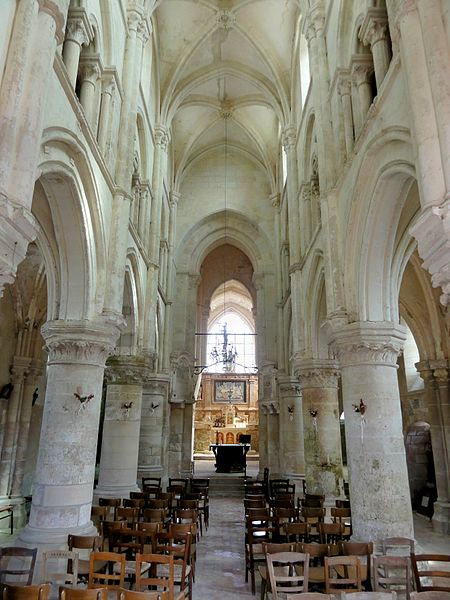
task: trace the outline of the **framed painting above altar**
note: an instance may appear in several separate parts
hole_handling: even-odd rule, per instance
[[[244,404],[247,402],[246,393],[246,380],[231,380],[214,380],[214,402],[219,403],[225,403]]]

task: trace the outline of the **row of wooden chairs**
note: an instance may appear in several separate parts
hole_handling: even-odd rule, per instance
[[[3,589],[2,596],[3,600],[48,600],[51,590],[51,585],[44,583],[37,585],[18,586],[14,585],[5,585]],[[107,588],[86,589],[77,589],[61,586],[58,596],[60,600],[108,600],[108,592]],[[139,592],[131,591],[126,589],[118,590],[117,600],[174,600],[170,596],[169,591]],[[180,600],[180,596],[176,599]]]

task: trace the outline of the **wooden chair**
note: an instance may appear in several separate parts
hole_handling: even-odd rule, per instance
[[[170,600],[169,593],[168,591],[158,592],[150,592],[148,591],[144,592],[140,592],[128,590],[125,589],[120,591],[118,600]]]
[[[330,512],[332,521],[335,523],[338,522],[344,524],[344,529],[343,538],[347,540],[351,538],[352,533],[351,514],[351,508],[343,508],[331,507]]]
[[[398,594],[403,593],[407,600],[410,600],[411,586],[411,570],[409,558],[404,556],[395,556],[381,555],[373,557],[373,567],[374,591],[380,592],[387,591],[394,591]]]
[[[310,536],[311,540],[319,541],[320,534],[319,536],[318,524],[324,522],[326,512],[326,508],[303,507],[301,510],[301,514],[300,516],[303,521],[310,524],[311,528],[310,532]]]
[[[93,589],[62,587],[61,586],[59,590],[59,600],[108,600],[108,594],[106,588],[95,588]]]
[[[184,497],[177,500],[177,505],[176,509],[175,514],[179,514],[182,510],[192,510],[196,511],[197,515],[197,522],[198,530],[201,536],[203,535],[203,524],[202,513],[199,509],[199,499],[187,499]]]
[[[353,542],[345,541],[339,544],[343,556],[357,556],[361,562],[361,575],[362,583],[366,591],[371,591],[372,582],[371,571],[371,566],[373,551],[373,542]]]
[[[284,526],[289,523],[298,522],[298,512],[296,508],[277,507],[273,510],[273,514],[275,521],[276,532],[275,533],[276,538],[281,542],[286,540],[285,535],[285,531]]]
[[[51,584],[44,583],[39,585],[20,585],[4,584],[2,592],[2,600],[47,600],[49,596],[51,588]]]
[[[146,499],[146,495],[144,491],[140,492],[130,492],[130,499],[141,499],[145,500]]]
[[[309,543],[309,536],[311,527],[309,523],[303,522],[288,522],[284,524],[284,530],[286,541],[291,542],[298,542]]]
[[[139,520],[140,514],[140,509],[135,507],[134,508],[130,507],[116,507],[114,516],[114,520],[117,521],[122,520],[126,521],[130,525],[131,525]]]
[[[325,586],[325,557],[330,556],[330,548],[328,544],[312,543],[297,543],[295,546],[295,551],[309,554],[309,587],[318,590],[324,590]]]
[[[289,600],[335,600],[335,597],[332,595],[319,592],[305,592],[297,594],[293,594],[289,596]]]
[[[22,585],[31,585],[33,577],[37,552],[36,548],[33,549],[21,547],[4,547],[0,549],[0,583],[22,583]],[[16,565],[9,566],[10,560],[19,559],[21,564],[20,568],[12,568]]]
[[[263,543],[272,543],[274,540],[274,534],[276,530],[275,522],[273,517],[267,516],[248,516],[246,520],[245,555],[245,581],[248,582],[249,573],[250,575],[252,595],[256,592],[255,574],[256,568],[261,564],[265,563],[266,559],[263,549]]]
[[[190,523],[171,523],[169,526],[169,533],[174,535],[190,533],[191,535],[191,543],[190,552],[189,563],[192,569],[192,578],[195,583],[195,573],[197,553],[197,528],[196,524]]]
[[[360,592],[352,592],[351,596],[347,596],[348,592],[342,592],[340,600],[396,600],[397,596],[395,591],[386,592],[386,591],[364,591]]]
[[[114,589],[123,588],[125,577],[125,563],[126,559],[125,554],[121,554],[112,552],[101,552],[93,551],[90,556],[88,586],[89,589],[100,587],[110,589]],[[100,566],[104,572],[99,571]]]
[[[107,519],[109,510],[107,506],[91,506],[91,519],[99,531],[101,527],[101,523]]]
[[[86,536],[70,534],[68,536],[68,551],[78,551],[79,558],[78,559],[78,580],[85,580],[88,578],[89,572],[90,559],[89,559],[91,551],[99,551],[103,545],[103,540],[101,536]],[[70,559],[68,562],[68,573],[72,572],[73,568]]]
[[[415,581],[416,591],[421,592],[429,591],[444,592],[450,592],[450,555],[432,554],[419,554],[411,553],[411,563]]]
[[[105,551],[110,551],[110,544],[113,533],[117,530],[123,528],[127,526],[127,521],[119,520],[121,521],[102,521],[100,525],[100,531],[102,538],[102,544],[100,550]]]
[[[343,540],[344,530],[344,525],[341,523],[318,523],[319,541],[323,544],[336,544]]]
[[[77,586],[78,578],[78,553],[66,550],[51,550],[43,552],[43,581],[50,584],[52,589],[56,585],[56,590],[61,585],[66,585],[71,584],[72,589]],[[63,570],[59,568],[62,562],[65,567]],[[71,572],[69,572],[69,560],[71,565]]]
[[[411,600],[450,600],[450,592],[430,591],[423,592],[411,592]]]
[[[284,594],[289,598],[290,594],[306,592],[308,588],[309,554],[294,552],[279,552],[281,553],[270,554],[266,554],[268,575],[270,583],[271,592],[273,600],[277,600],[281,597],[280,594]]]
[[[390,537],[380,540],[382,554],[386,555],[390,555],[409,556],[415,551],[415,543],[414,539],[403,537]]]
[[[349,509],[351,508],[351,504],[349,499],[336,499],[335,502],[335,507],[338,508],[344,508]]]
[[[135,508],[140,509],[144,508],[144,507],[146,503],[146,499],[144,498],[126,498],[124,499],[123,500],[123,507],[126,508]]]
[[[167,508],[144,508],[142,516],[143,521],[148,522],[162,522],[165,526],[171,521]]]
[[[263,543],[263,552],[265,555],[283,552],[292,552],[294,549],[294,545],[291,543]],[[267,564],[267,560],[264,564],[260,564],[258,568],[261,578],[261,600],[265,600],[267,596],[267,591],[270,591],[270,587],[268,579]]]
[[[334,557],[325,557],[324,561],[325,571],[325,594],[340,594],[343,592],[358,592],[362,591],[361,571],[361,564],[359,558],[355,556],[338,556]]]
[[[189,563],[190,561],[191,533],[184,534],[166,533],[164,532],[157,534],[157,552],[164,554],[171,555],[174,559],[173,563],[174,567],[174,585],[179,587],[179,591],[182,592],[192,600],[193,576],[191,567]]]
[[[145,491],[145,487],[149,486],[161,488],[161,477],[143,477],[142,480],[142,490]]]
[[[199,532],[199,515],[198,511],[194,509],[190,509],[186,508],[187,509],[176,509],[174,515],[174,523],[184,523],[195,524],[197,528],[197,539],[199,539],[198,530]]]
[[[149,587],[156,588],[157,593],[168,593],[169,600],[174,600],[174,556],[151,553],[143,555],[136,555],[136,592],[144,592],[148,593]],[[150,564],[150,568],[144,575],[140,575],[142,563]]]
[[[117,507],[121,506],[122,502],[122,498],[108,498],[100,497],[99,500],[99,506],[103,507],[104,506],[108,507],[108,517],[106,518],[110,519],[114,518],[114,512]]]

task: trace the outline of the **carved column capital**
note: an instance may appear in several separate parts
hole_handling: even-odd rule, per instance
[[[80,364],[104,367],[107,357],[112,354],[120,332],[119,327],[98,321],[71,321],[55,320],[46,322],[41,329],[41,333],[45,341],[45,349],[48,354],[48,364]]]
[[[137,26],[137,34],[138,38],[142,41],[143,45],[145,45],[152,34],[152,26],[150,21],[146,19],[141,19]]]
[[[156,125],[154,129],[155,144],[161,148],[166,153],[170,140],[170,133],[168,129],[163,125]]]
[[[386,40],[388,28],[388,19],[385,9],[372,7],[368,9],[366,16],[360,29],[359,37],[364,45],[373,47],[378,41]]]
[[[351,73],[352,80],[355,86],[359,87],[361,85],[370,83],[370,77],[374,70],[373,64],[372,60],[370,56],[362,55],[356,55],[352,58]]]
[[[338,92],[340,96],[351,95],[351,78],[350,73],[345,73],[347,74],[341,74],[339,78],[338,85]]]
[[[287,152],[295,150],[296,146],[297,138],[297,132],[295,126],[288,126],[283,130],[282,137],[282,144],[286,151]]]
[[[147,381],[151,374],[151,369],[145,358],[141,356],[119,355],[114,355],[109,357],[107,363],[105,371],[105,378],[108,384],[125,385],[141,385]]]
[[[397,324],[389,322],[356,322],[349,325],[333,334],[332,348],[339,362],[341,367],[364,365],[383,365],[397,367],[397,359],[402,350],[406,335],[404,328]]]
[[[301,393],[300,386],[298,380],[294,377],[278,377],[278,389],[280,400],[296,397],[300,397]]]
[[[96,60],[81,60],[80,63],[80,74],[83,81],[88,81],[95,85],[101,74],[100,66]]]
[[[66,27],[65,40],[75,42],[80,46],[89,44],[94,39],[94,34],[85,9],[83,8],[75,8],[69,10]]]
[[[303,360],[296,363],[293,368],[294,372],[298,379],[301,389],[308,388],[328,388],[337,389],[340,375],[338,364],[334,361],[320,360],[316,360],[307,361]]]
[[[12,364],[10,368],[11,378],[11,383],[15,385],[21,383],[25,380],[29,373],[31,362],[31,358],[20,356],[14,356]]]

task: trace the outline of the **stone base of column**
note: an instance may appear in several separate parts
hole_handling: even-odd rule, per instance
[[[443,502],[438,500],[434,504],[434,513],[432,519],[432,524],[434,530],[440,533],[449,534],[450,532],[450,502]]]
[[[37,547],[39,551],[44,551],[48,549],[67,549],[67,539],[69,534],[82,535],[97,535],[98,531],[91,521],[79,527],[73,528],[55,528],[49,529],[33,527],[28,523],[17,538],[15,545],[29,547]]]
[[[132,486],[109,486],[95,487],[93,495],[94,502],[98,502],[98,497],[113,498],[129,498],[130,492],[140,492],[141,490],[139,486],[136,484]]]
[[[296,487],[295,486],[296,495],[303,496],[303,487],[305,479],[305,473],[295,473],[287,471],[282,474],[282,478],[288,478],[290,481],[290,483],[294,483]]]

